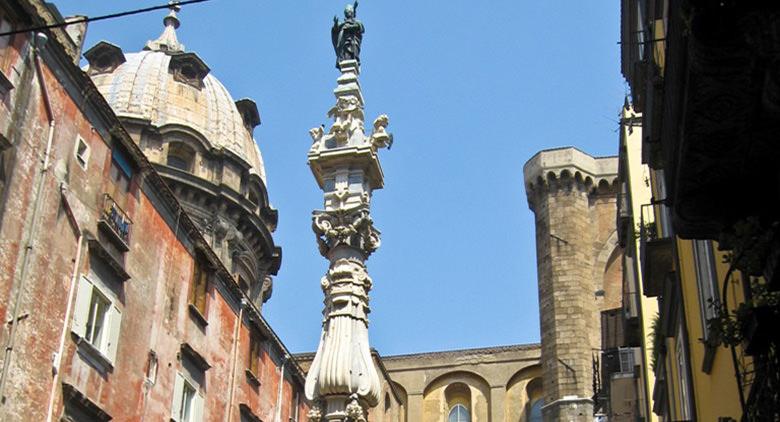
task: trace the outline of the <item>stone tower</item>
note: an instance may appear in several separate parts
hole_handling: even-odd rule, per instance
[[[616,226],[616,187],[618,161],[616,157],[596,158],[570,147],[539,152],[524,165],[524,180],[529,206],[535,215],[538,281],[542,351],[541,356],[545,405],[543,409],[544,420],[557,421],[593,421],[593,358],[601,347],[601,311],[621,307],[621,250],[617,243]]]

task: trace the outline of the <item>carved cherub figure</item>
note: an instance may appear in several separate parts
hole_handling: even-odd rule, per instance
[[[313,142],[313,144],[318,144],[323,136],[324,134],[324,125],[319,126],[321,127],[316,127],[309,130],[309,133],[312,138]]]
[[[393,139],[392,135],[386,131],[386,128],[389,124],[389,117],[385,113],[376,118],[373,124],[373,132],[370,138],[373,146],[377,149],[387,147],[389,150],[392,145]]]

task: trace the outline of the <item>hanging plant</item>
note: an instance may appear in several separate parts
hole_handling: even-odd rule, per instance
[[[716,317],[708,321],[708,328],[717,342],[726,346],[744,345],[748,353],[753,353],[766,347],[767,343],[776,336],[775,323],[780,321],[780,291],[772,291],[765,280],[760,277],[764,271],[766,262],[779,225],[775,222],[767,229],[757,217],[750,217],[735,224],[732,232],[723,234],[720,241],[721,248],[730,250],[723,259],[730,264],[730,270],[724,283],[728,283],[734,270],[738,270],[749,276],[750,295],[732,311],[726,312],[725,308],[715,303],[709,303],[717,310]]]

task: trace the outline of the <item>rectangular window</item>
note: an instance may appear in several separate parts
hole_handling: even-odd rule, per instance
[[[102,347],[104,336],[104,330],[109,313],[110,303],[97,289],[93,289],[89,311],[85,336],[85,340],[99,349]]]
[[[196,261],[189,296],[189,302],[200,314],[200,316],[205,317],[206,313],[207,292],[208,284],[208,272],[204,269],[200,263]]]
[[[0,72],[4,72],[5,66],[5,62],[7,51],[13,39],[13,35],[8,35],[0,37]],[[12,24],[7,18],[1,10],[0,13],[0,33],[8,32],[14,29]]]
[[[4,96],[9,91],[13,89],[13,85],[9,78],[10,72],[8,75],[6,72],[7,65],[10,46],[13,41],[13,35],[8,35],[6,36],[0,37],[0,96]],[[10,31],[14,29],[14,27],[1,10],[0,12],[0,33]]]
[[[261,349],[261,341],[259,335],[253,332],[250,333],[248,370],[255,376],[259,376],[260,367]]]
[[[620,366],[620,373],[633,373],[635,368],[635,353],[633,348],[620,348],[619,352]]]
[[[295,391],[293,395],[293,400],[291,406],[292,407],[291,412],[292,415],[290,419],[290,422],[298,422],[299,416],[300,397],[298,391]]]
[[[661,236],[664,238],[670,238],[673,234],[671,212],[669,206],[665,204],[659,204],[657,209],[659,214],[655,221],[660,223]],[[654,200],[661,201],[667,199],[667,193],[665,183],[665,174],[662,168],[658,170],[656,170],[655,177],[657,192],[658,197]]]
[[[719,293],[715,259],[712,242],[708,240],[693,240],[693,246],[695,266],[698,288],[701,319],[702,320],[703,338],[705,341],[709,340],[709,335],[708,322],[716,317],[720,305],[719,298]]]
[[[115,303],[110,298],[94,281],[83,275],[79,281],[72,325],[72,331],[90,345],[105,359],[110,363],[115,362],[121,322],[121,314]]]
[[[201,422],[203,418],[203,409],[204,401],[203,397],[199,392],[196,384],[177,371],[175,381],[172,408],[171,420],[177,422]]]
[[[690,393],[689,384],[687,353],[686,340],[682,318],[678,320],[677,334],[675,339],[676,347],[676,354],[678,378],[680,413],[681,420],[690,421],[692,413],[691,402],[692,398]]]
[[[74,150],[74,156],[77,162],[82,169],[86,170],[89,158],[90,152],[90,148],[86,142],[81,136],[77,136],[76,142]]]
[[[116,149],[112,149],[112,156],[110,172],[110,179],[119,187],[120,191],[126,192],[129,191],[131,181],[133,174],[133,170],[131,164],[123,153]]]

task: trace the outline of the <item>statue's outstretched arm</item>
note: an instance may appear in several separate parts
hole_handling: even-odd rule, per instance
[[[338,43],[339,28],[339,24],[338,17],[334,15],[334,23],[331,31],[332,41],[334,48],[336,48]]]
[[[355,12],[356,13],[358,6],[358,1],[356,0],[354,2],[353,9]]]

